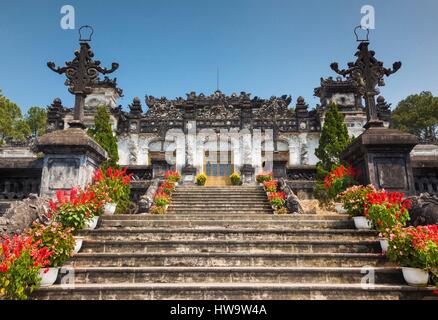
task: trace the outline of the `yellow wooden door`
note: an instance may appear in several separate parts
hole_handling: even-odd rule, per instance
[[[234,171],[234,165],[232,164],[231,153],[228,154],[228,159],[221,162],[219,151],[215,160],[210,160],[206,159],[204,162],[204,171],[207,177],[206,186],[219,186],[232,185],[229,177]]]

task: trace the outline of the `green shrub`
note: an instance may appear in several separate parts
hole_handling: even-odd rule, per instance
[[[230,175],[230,179],[232,184],[235,185],[240,185],[241,180],[241,176],[237,173],[234,173]]]
[[[203,173],[201,173],[197,175],[195,179],[196,184],[200,186],[204,186],[207,180],[207,176]]]

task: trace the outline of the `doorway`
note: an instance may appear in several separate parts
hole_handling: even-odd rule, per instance
[[[234,166],[232,157],[232,153],[229,151],[227,152],[222,152],[222,159],[220,151],[215,151],[216,157],[211,157],[210,155],[212,151],[206,151],[204,155],[204,171],[207,177],[206,186],[220,186],[231,185],[230,175],[234,172]],[[225,153],[225,160],[224,157],[224,153]]]

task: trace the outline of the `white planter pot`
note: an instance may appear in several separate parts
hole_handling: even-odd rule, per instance
[[[104,214],[107,215],[113,215],[115,213],[117,205],[116,203],[106,203],[104,206]]]
[[[384,238],[380,239],[379,239],[383,255],[384,254],[386,254],[388,247],[388,240]]]
[[[429,279],[429,272],[418,268],[402,267],[402,272],[405,280],[409,285],[414,286],[427,286]]]
[[[337,213],[342,214],[346,214],[347,212],[346,208],[345,210],[342,203],[335,203],[335,206]]]
[[[73,255],[78,254],[82,246],[83,242],[83,237],[75,237],[75,246],[73,251]]]
[[[372,225],[370,220],[365,217],[361,216],[357,216],[359,217],[353,217],[354,221],[354,222],[356,229],[369,230],[371,229],[371,225]]]
[[[99,221],[99,216],[96,216],[86,221],[84,228],[86,230],[93,230],[97,227],[98,219]]]
[[[48,270],[46,273],[43,271],[47,270],[47,268],[41,268],[39,272],[39,275],[42,280],[41,281],[40,286],[43,287],[47,287],[53,285],[56,281],[58,275],[59,269],[59,268],[55,267],[57,268],[48,268]]]

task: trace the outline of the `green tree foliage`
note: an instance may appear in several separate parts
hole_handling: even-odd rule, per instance
[[[315,151],[315,155],[320,159],[319,166],[328,171],[332,168],[333,165],[340,163],[340,155],[347,147],[351,142],[347,128],[344,122],[344,118],[343,114],[339,112],[337,106],[334,104],[330,104],[328,111],[326,112],[325,119],[320,138],[318,147]]]
[[[18,106],[2,95],[0,90],[0,144],[2,144],[7,140],[24,141],[31,135],[31,131]]]
[[[434,97],[431,92],[424,91],[418,94],[408,96],[408,97],[400,102],[393,112],[392,115],[393,126],[398,129],[407,132],[417,135],[421,139],[437,142],[438,140],[438,97]]]
[[[109,158],[106,162],[102,164],[102,168],[105,169],[109,167],[118,167],[117,163],[119,159],[118,155],[118,151],[117,138],[113,134],[110,122],[110,116],[107,110],[107,106],[99,106],[94,120],[95,122],[95,126],[93,129],[89,129],[88,133],[103,147],[108,153]]]
[[[347,128],[344,122],[344,115],[339,112],[336,104],[330,104],[325,116],[325,119],[320,138],[318,147],[315,151],[315,155],[321,160],[316,165],[317,173],[317,179],[314,192],[315,198],[317,198],[322,206],[327,206],[331,200],[324,187],[324,179],[334,165],[341,163],[340,155],[348,146],[351,142],[352,139],[349,137]]]
[[[46,129],[47,117],[47,112],[45,108],[37,107],[32,107],[27,111],[26,121],[31,131],[33,136],[40,136],[44,134]]]

